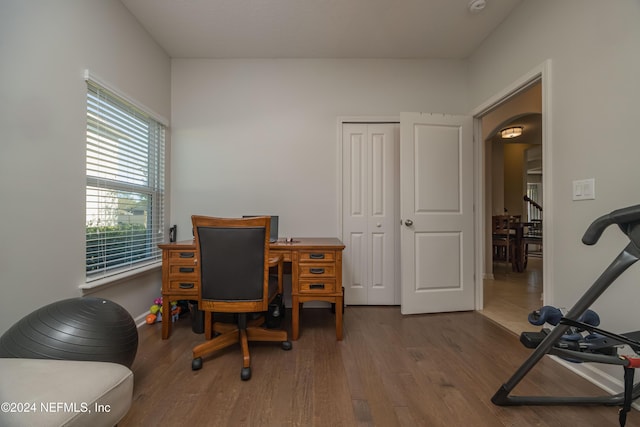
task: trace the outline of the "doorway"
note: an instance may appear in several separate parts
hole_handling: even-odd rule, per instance
[[[493,215],[504,214],[519,217],[522,222],[530,225],[532,220],[540,221],[540,230],[547,228],[542,220],[546,213],[544,200],[548,200],[545,183],[550,182],[545,170],[547,166],[544,155],[549,153],[549,139],[545,138],[544,115],[549,113],[543,98],[548,99],[548,83],[545,88],[543,79],[548,68],[548,62],[530,76],[524,78],[510,90],[490,103],[476,116],[482,136],[481,158],[483,174],[483,183],[480,192],[483,196],[483,234],[481,238],[484,243],[482,298],[479,305],[481,313],[517,334],[529,328],[526,315],[544,304],[545,296],[548,257],[541,249],[542,245],[529,248],[536,250],[528,256],[526,266],[522,269],[515,269],[509,264],[497,264],[493,262],[493,252],[491,222]],[[522,134],[507,141],[499,132],[506,128],[519,128]],[[535,196],[534,204],[527,200]]]
[[[473,143],[472,117],[433,113],[401,113],[400,123],[385,123],[339,120],[340,186],[341,237],[346,246],[343,258],[343,280],[346,304],[400,304],[402,314],[471,310],[475,308],[476,283],[474,274]],[[401,135],[398,142],[398,129]]]

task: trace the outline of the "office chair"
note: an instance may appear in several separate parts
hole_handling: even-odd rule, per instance
[[[240,342],[243,355],[242,380],[247,380],[251,378],[250,358],[248,341],[267,341],[280,342],[284,350],[291,350],[291,343],[288,339],[287,331],[263,327],[265,320],[263,315],[254,319],[251,313],[264,313],[268,311],[269,303],[282,293],[282,275],[283,261],[281,256],[269,258],[270,217],[240,218],[236,219],[192,216],[196,247],[196,270],[200,278],[199,307],[205,313],[205,338],[209,340],[193,348],[192,370],[199,370],[202,366],[202,358],[214,352]],[[234,313],[237,320],[235,324],[216,322],[212,324],[212,315],[214,313]],[[278,277],[270,280],[269,269],[278,266]],[[212,338],[212,331],[219,335]]]

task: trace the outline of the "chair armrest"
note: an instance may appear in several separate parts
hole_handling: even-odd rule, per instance
[[[280,266],[283,261],[283,256],[280,254],[276,254],[278,255],[270,255],[269,258],[269,267],[271,267]]]

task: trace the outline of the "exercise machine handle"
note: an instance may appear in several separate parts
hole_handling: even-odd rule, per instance
[[[593,221],[584,234],[582,240],[583,243],[587,245],[595,245],[604,231],[609,225],[616,224],[619,226],[625,231],[623,226],[630,223],[640,222],[640,205],[636,205],[616,210],[608,214],[602,216]]]

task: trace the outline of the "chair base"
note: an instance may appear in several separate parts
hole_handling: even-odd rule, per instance
[[[241,379],[244,381],[246,381],[250,379],[251,377],[251,368],[249,367],[245,368],[243,367],[241,371]]]
[[[193,350],[192,370],[198,370],[202,368],[203,358],[212,353],[240,342],[243,355],[243,365],[241,373],[241,379],[245,381],[251,379],[250,356],[248,342],[252,341],[275,342],[281,342],[281,346],[283,350],[289,350],[293,347],[288,338],[286,330],[269,329],[259,326],[255,326],[264,322],[264,318],[248,321],[249,325],[244,328],[240,327],[241,321],[237,326],[236,324],[214,323],[213,327],[213,331],[220,334],[213,338],[195,347]]]

